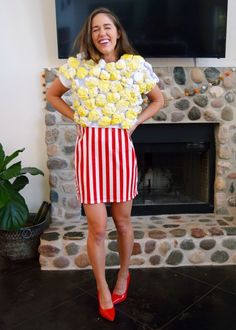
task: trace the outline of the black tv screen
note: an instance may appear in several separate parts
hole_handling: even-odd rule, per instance
[[[106,0],[102,1],[98,0],[56,0],[56,11],[58,54],[59,58],[66,58],[71,55],[74,41],[86,18],[94,9],[102,6],[111,10],[118,16],[126,31],[129,39],[134,48],[144,57],[193,57],[191,58],[199,57],[220,58],[225,57],[227,14],[227,0]]]

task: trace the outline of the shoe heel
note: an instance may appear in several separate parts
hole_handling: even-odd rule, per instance
[[[128,273],[126,287],[126,289],[124,293],[120,295],[116,294],[113,291],[112,296],[112,301],[114,305],[118,304],[126,300],[129,286],[130,284],[130,273]]]

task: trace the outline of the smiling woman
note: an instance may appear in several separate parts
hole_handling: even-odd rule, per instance
[[[116,51],[117,40],[119,39],[120,35],[117,29],[112,21],[106,14],[101,13],[97,15],[93,18],[92,25],[92,39],[94,44],[98,51],[102,54],[104,59],[106,62],[110,62],[115,61],[117,56]]]
[[[99,308],[100,315],[108,320],[113,321],[115,317],[114,305],[122,302],[126,299],[128,287],[130,282],[129,265],[130,258],[133,248],[133,230],[131,222],[131,214],[132,202],[137,193],[137,164],[135,150],[131,139],[131,135],[138,125],[154,115],[163,106],[163,97],[157,85],[158,79],[151,67],[143,58],[135,53],[128,41],[126,34],[117,17],[107,9],[100,8],[91,13],[79,35],[75,44],[76,56],[70,58],[59,70],[59,76],[52,84],[47,92],[47,99],[53,107],[76,123],[78,134],[75,151],[75,170],[78,199],[82,202],[88,223],[88,232],[87,249],[89,257],[97,283]],[[120,259],[120,268],[116,284],[112,294],[109,289],[105,278],[105,242],[107,215],[105,203],[111,203],[111,212],[117,230]],[[72,104],[70,108],[61,97],[70,88],[72,96]],[[149,99],[150,103],[146,108],[142,109],[143,97],[145,93]]]

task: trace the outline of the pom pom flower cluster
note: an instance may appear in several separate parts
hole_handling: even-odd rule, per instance
[[[73,102],[72,107],[75,111],[74,116],[74,121],[82,126],[94,126],[103,127],[116,126],[126,130],[132,127],[136,120],[138,115],[142,110],[141,104],[143,103],[142,94],[145,94],[152,90],[158,80],[152,69],[151,65],[144,60],[141,56],[124,54],[118,61],[107,63],[102,59],[97,63],[92,60],[83,60],[80,54],[76,57],[69,57],[68,62],[59,68],[59,77],[67,81],[72,91],[72,96]]]

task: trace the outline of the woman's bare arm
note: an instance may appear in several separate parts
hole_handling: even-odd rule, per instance
[[[74,116],[74,112],[66,103],[61,97],[68,89],[60,82],[59,78],[56,78],[48,89],[46,93],[46,98],[47,100],[52,106],[54,108],[58,111],[63,115],[73,121]]]

